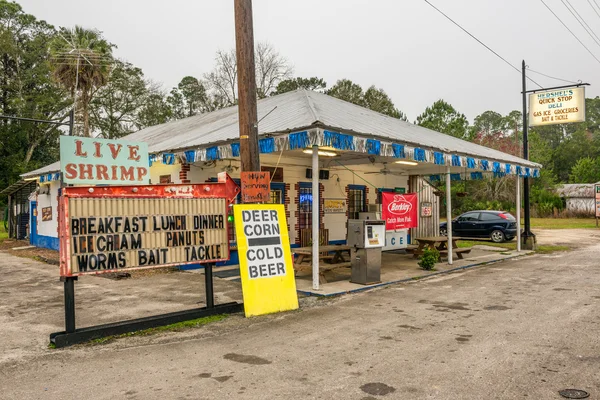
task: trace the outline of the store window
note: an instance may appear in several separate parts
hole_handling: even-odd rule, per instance
[[[283,183],[271,183],[270,188],[270,199],[269,203],[274,204],[284,204],[285,194],[285,184]]]
[[[348,189],[348,219],[359,219],[359,213],[366,211],[366,187],[361,185],[349,185]]]
[[[313,198],[312,193],[312,187],[310,183],[305,183],[301,182],[300,185],[298,195],[299,196],[298,211],[299,218],[298,219],[298,225],[300,230],[312,227],[312,202]]]
[[[394,189],[388,188],[379,188],[377,191],[377,204],[382,204],[382,193],[385,192],[394,192]]]

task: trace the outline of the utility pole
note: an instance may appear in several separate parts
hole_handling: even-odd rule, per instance
[[[257,113],[257,94],[255,72],[252,6],[252,0],[234,0],[235,26],[237,67],[238,89],[238,104],[240,147],[241,171],[260,171]]]
[[[531,250],[534,249],[535,236],[530,229],[530,205],[528,176],[523,178],[524,214],[524,231],[522,236],[523,248]],[[522,83],[523,89],[522,93],[523,103],[523,157],[525,160],[529,160],[528,149],[528,120],[527,99],[526,76],[526,65],[524,59],[522,62]]]

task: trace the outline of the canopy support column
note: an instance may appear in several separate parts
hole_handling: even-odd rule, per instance
[[[516,181],[516,210],[517,244],[517,251],[520,252],[521,250],[521,205],[520,182],[520,178],[517,174]]]
[[[318,153],[319,149],[318,145],[313,145],[312,148],[312,268],[313,290],[319,290],[319,246],[320,242],[319,227],[319,221],[320,213],[319,206],[320,202],[319,195],[319,155]]]
[[[453,264],[452,231],[452,224],[451,201],[451,177],[450,166],[447,166],[446,175],[446,207],[447,229],[447,238],[448,260],[448,264],[451,265]]]

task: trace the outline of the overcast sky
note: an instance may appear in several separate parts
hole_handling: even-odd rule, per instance
[[[371,85],[384,89],[412,122],[429,105],[442,97],[470,119],[487,110],[493,110],[505,114],[514,109],[521,110],[521,75],[483,47],[421,0],[253,0],[255,41],[269,41],[294,67],[294,75],[303,77],[316,76],[324,78],[330,87],[337,79],[348,78],[366,88]],[[147,77],[162,83],[167,90],[173,87],[186,75],[200,76],[213,68],[215,51],[235,47],[233,0],[18,0],[25,11],[56,26],[71,27],[76,24],[99,29],[109,41],[117,45],[116,56],[141,67]],[[586,97],[600,96],[600,65],[538,0],[429,0],[435,5],[519,69],[523,58],[531,69],[569,80],[589,82]],[[600,60],[600,48],[582,28],[559,0],[544,0],[596,56]],[[592,9],[587,0],[569,0],[590,26],[600,36],[600,17]],[[565,84],[533,73],[531,77],[545,87]]]

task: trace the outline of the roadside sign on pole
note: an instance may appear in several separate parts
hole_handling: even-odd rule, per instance
[[[531,93],[529,101],[529,126],[538,126],[580,122],[585,121],[585,87],[573,87],[556,90],[551,90]]]
[[[236,230],[242,287],[246,317],[297,309],[298,304],[292,258],[284,206],[280,204],[241,204],[234,206],[234,218]]]
[[[600,184],[596,184],[595,187],[595,207],[596,213],[595,211],[596,219],[596,224],[598,227],[598,218],[600,218]]]

